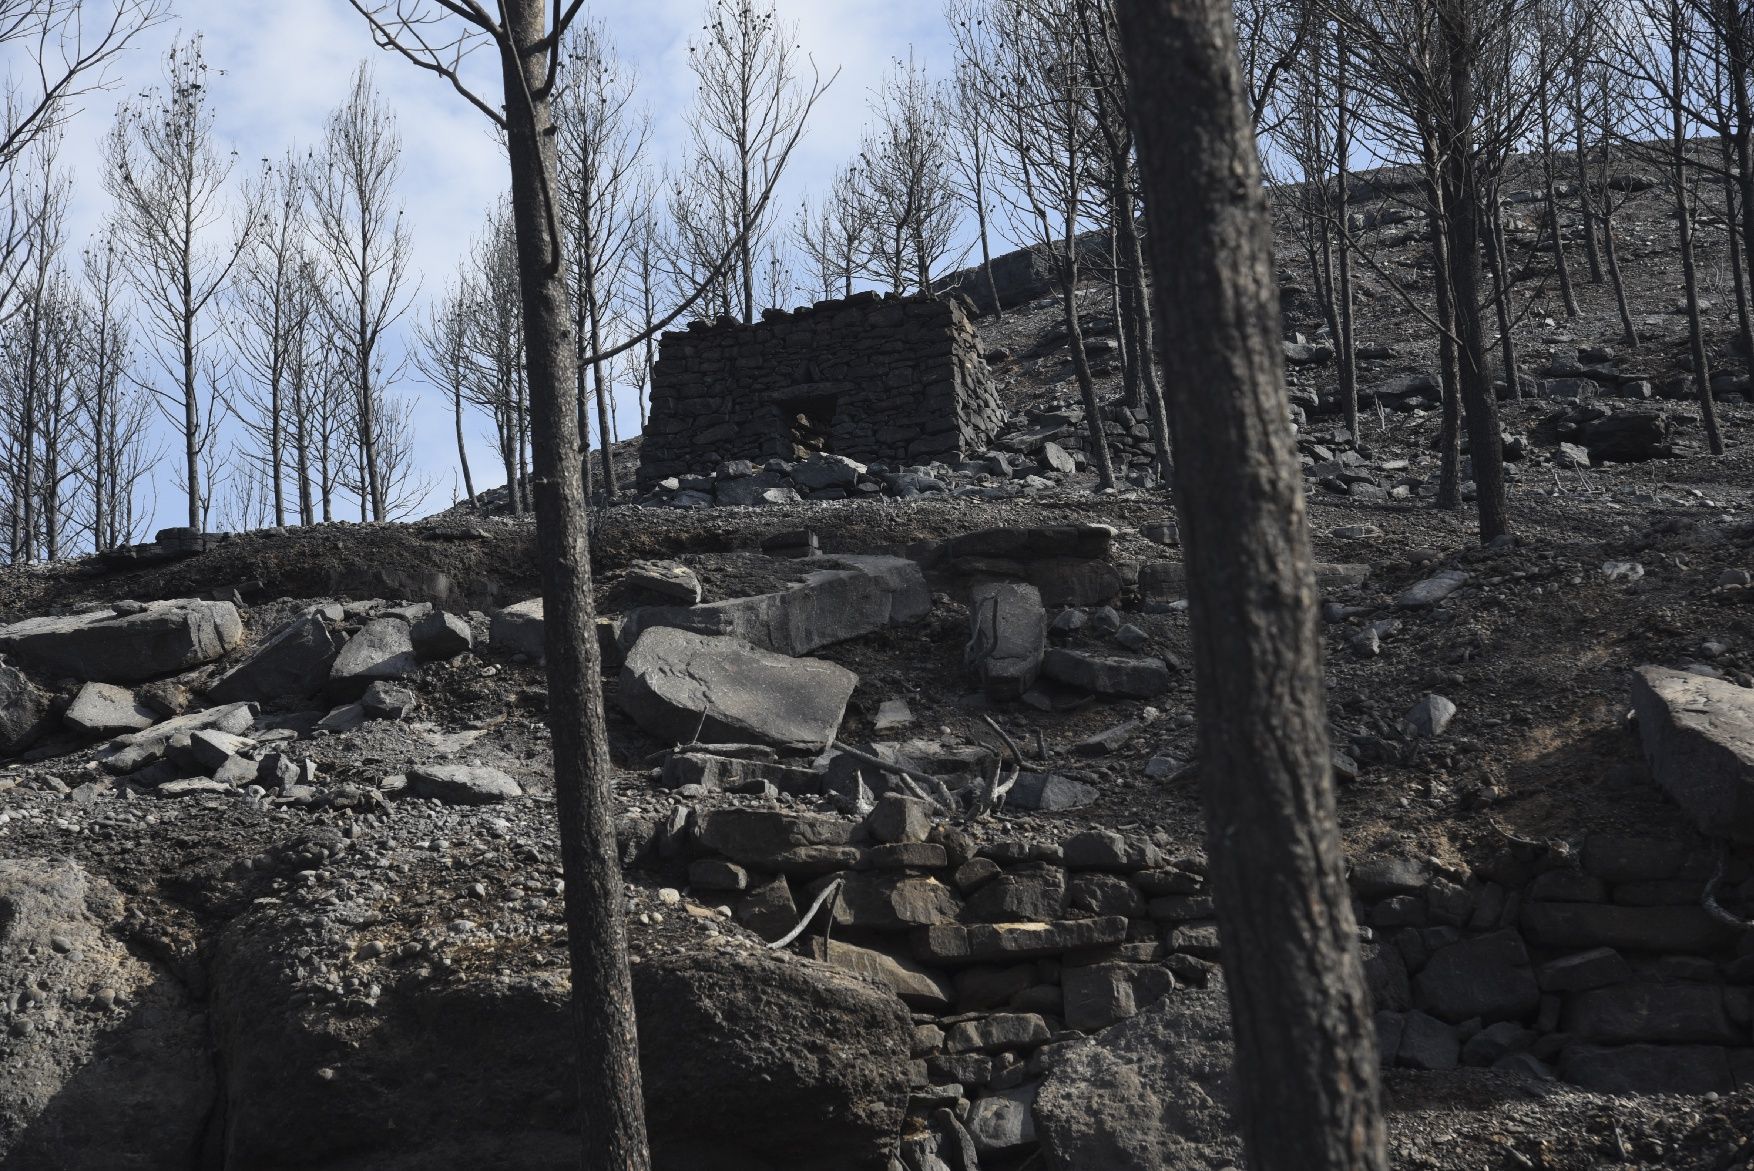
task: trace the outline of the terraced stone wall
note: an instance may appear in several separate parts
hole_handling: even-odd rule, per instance
[[[644,433],[639,480],[647,487],[667,477],[708,473],[725,460],[801,460],[819,452],[898,467],[981,454],[1004,419],[973,326],[959,303],[930,297],[890,298],[868,293],[795,311],[769,310],[757,324],[697,322],[663,336],[653,374],[650,416]]]

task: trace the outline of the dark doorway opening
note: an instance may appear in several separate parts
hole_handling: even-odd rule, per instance
[[[803,459],[816,454],[833,452],[833,427],[837,405],[835,395],[815,395],[786,400],[780,404],[781,421],[787,432],[786,439],[793,459]]]

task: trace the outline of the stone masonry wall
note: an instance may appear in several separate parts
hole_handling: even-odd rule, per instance
[[[796,311],[768,310],[758,324],[694,322],[687,330],[665,333],[654,369],[650,416],[644,436],[639,481],[648,486],[668,476],[707,473],[723,460],[796,460],[821,449],[865,463],[880,462],[896,467],[981,454],[1004,418],[973,325],[958,303],[931,297],[895,298],[866,293]]]

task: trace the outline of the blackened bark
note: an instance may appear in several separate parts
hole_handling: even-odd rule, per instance
[[[1444,11],[1442,22],[1449,62],[1450,126],[1439,172],[1444,186],[1444,229],[1447,235],[1461,398],[1469,438],[1481,542],[1486,543],[1508,533],[1500,425],[1488,360],[1479,289],[1481,258],[1482,188],[1474,155],[1473,119],[1475,98],[1474,73],[1477,62],[1476,36],[1466,5]]]
[[[587,503],[582,488],[582,456],[572,394],[575,381],[572,329],[554,207],[558,167],[549,102],[542,90],[547,55],[535,49],[548,30],[544,0],[505,0],[507,44],[501,46],[514,223],[516,227],[529,385],[534,465],[533,494],[545,621],[545,649],[557,811],[561,844],[585,1167],[607,1171],[644,1171],[649,1166],[635,1025],[622,909],[624,896],[615,835],[599,651],[591,586]]]
[[[1387,1166],[1378,1100],[1377,1058],[1334,810],[1313,583],[1302,492],[1288,424],[1268,209],[1242,92],[1231,7],[1227,0],[1125,0],[1119,6],[1145,190],[1167,400],[1174,411],[1175,485],[1189,567],[1203,785],[1209,828],[1209,852],[1235,1031],[1245,1139],[1253,1171],[1377,1171]]]
[[[1440,472],[1437,508],[1458,511],[1462,505],[1460,486],[1460,408],[1459,363],[1455,339],[1453,293],[1447,243],[1443,229],[1444,207],[1440,192],[1433,181],[1428,186],[1429,213],[1428,222],[1439,345],[1439,374],[1441,401],[1439,437]]]
[[[1354,335],[1349,182],[1349,157],[1351,148],[1349,71],[1350,53],[1344,21],[1337,28],[1335,40],[1336,64],[1335,84],[1336,118],[1335,150],[1336,156],[1336,217],[1339,240],[1336,299],[1339,331],[1335,336],[1335,346],[1339,368],[1339,385],[1345,424],[1355,443],[1360,441],[1359,429],[1356,343]]]
[[[1669,52],[1670,56],[1670,182],[1675,201],[1679,246],[1688,315],[1690,348],[1696,389],[1709,448],[1713,455],[1722,455],[1724,450],[1710,383],[1710,373],[1702,327],[1691,208],[1687,187],[1688,168],[1686,115],[1682,99],[1684,74],[1683,60],[1684,42],[1678,0],[1670,4]]]
[[[1601,219],[1603,253],[1615,297],[1622,328],[1622,344],[1631,347],[1640,345],[1640,337],[1631,314],[1625,285],[1619,266],[1613,213],[1611,203],[1605,203]]]

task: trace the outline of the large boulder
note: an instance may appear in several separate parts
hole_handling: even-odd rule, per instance
[[[1648,666],[1638,669],[1632,677],[1632,699],[1647,761],[1654,780],[1709,834],[1729,836],[1741,841],[1754,840],[1754,689],[1692,673]]]
[[[303,697],[316,693],[327,680],[343,641],[319,612],[312,612],[294,620],[277,631],[241,664],[215,682],[208,690],[209,697],[218,703]]]
[[[1541,993],[1525,946],[1516,931],[1504,930],[1437,949],[1413,982],[1422,1009],[1453,1024],[1480,1017],[1488,1022],[1531,1018],[1540,1006]]]
[[[418,665],[408,623],[398,618],[380,618],[369,622],[351,637],[336,656],[330,671],[329,691],[341,699],[357,699],[375,681],[400,679],[414,672]]]
[[[411,983],[364,1018],[308,1006],[301,946],[336,961],[352,946],[318,918],[267,908],[233,924],[219,943],[212,972],[214,1035],[223,1058],[224,1167],[288,1171],[472,1171],[483,1166],[558,1171],[578,1167],[569,987],[561,970],[482,972],[467,979]],[[906,1102],[911,1026],[907,1010],[889,991],[831,967],[786,955],[725,949],[691,956],[653,956],[633,968],[648,1126],[657,1171],[884,1171]]]
[[[622,647],[632,647],[647,629],[664,626],[702,634],[735,637],[764,650],[793,657],[923,616],[931,607],[930,594],[919,566],[910,560],[879,556],[843,556],[810,560],[811,569],[798,584],[782,591],[702,605],[649,607],[633,610],[620,630]]]
[[[137,610],[133,606],[69,616],[34,618],[0,628],[0,651],[46,673],[88,681],[127,683],[143,681],[214,661],[240,644],[244,629],[237,609],[231,602],[180,600],[149,603]]]
[[[635,990],[650,1130],[657,1167],[741,1171],[884,1171],[901,1122],[909,1083],[911,1018],[895,995],[835,968],[767,953],[721,951],[648,962],[636,969]]]
[[[45,731],[49,721],[49,699],[30,679],[8,664],[0,663],[0,755],[15,753],[28,748]]]
[[[195,1164],[212,1108],[214,1075],[204,1014],[184,983],[125,945],[122,927],[126,909],[120,893],[70,860],[0,859],[0,973],[6,973],[7,995],[0,998],[0,1065],[5,1071],[0,1101],[0,1168],[69,1171],[181,1171]]]
[[[1233,1046],[1227,998],[1217,977],[1209,988],[1173,991],[1137,1015],[1105,1031],[1096,1040],[1064,1049],[1035,1097],[1035,1126],[1049,1167],[1057,1171],[1206,1171],[1238,1160],[1242,1149],[1234,1116]]]
[[[618,702],[647,732],[673,742],[764,743],[786,748],[821,750],[833,741],[859,676],[838,665],[821,660],[792,658],[766,651],[737,638],[715,637],[662,626],[648,629],[631,649],[622,671]]]

